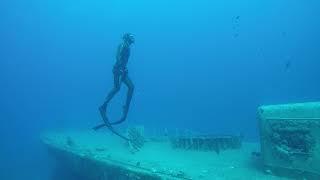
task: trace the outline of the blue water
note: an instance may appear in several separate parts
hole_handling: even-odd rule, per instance
[[[40,133],[52,129],[88,129],[101,121],[97,109],[113,85],[111,69],[115,61],[115,52],[123,33],[128,32],[135,34],[136,40],[128,66],[130,75],[136,87],[129,116],[125,126],[132,124],[142,124],[149,128],[190,129],[197,132],[231,134],[242,133],[249,142],[258,140],[256,110],[259,105],[312,101],[320,100],[319,68],[320,64],[320,2],[316,0],[265,0],[259,1],[241,0],[154,0],[110,0],[106,1],[70,0],[1,0],[0,5],[0,116],[1,121],[0,130],[1,141],[0,152],[0,180],[19,179],[50,179],[51,166],[46,151],[39,140]],[[125,97],[126,88],[124,86],[113,102],[109,115],[113,118],[118,117]]]

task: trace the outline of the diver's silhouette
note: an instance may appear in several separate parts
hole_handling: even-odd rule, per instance
[[[100,128],[105,126],[109,127],[110,130],[114,132],[113,128],[110,126],[113,125],[120,124],[126,120],[128,113],[132,97],[134,90],[134,86],[131,80],[128,75],[127,64],[128,61],[130,56],[130,47],[135,41],[134,37],[131,33],[126,33],[123,37],[123,41],[118,47],[116,58],[116,62],[113,68],[114,86],[107,96],[105,101],[104,102],[99,108],[100,113],[104,121],[104,124],[99,125],[93,128],[96,130]],[[108,104],[119,91],[120,89],[121,83],[124,83],[128,88],[127,96],[125,105],[123,107],[123,113],[121,118],[117,121],[113,122],[109,122],[109,121],[106,114]],[[119,135],[118,133],[115,134]]]

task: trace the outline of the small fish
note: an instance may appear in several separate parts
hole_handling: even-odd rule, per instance
[[[281,33],[282,37],[286,37],[287,36],[287,32],[283,32]]]
[[[286,71],[290,69],[291,67],[291,60],[288,60],[285,64],[285,69]]]

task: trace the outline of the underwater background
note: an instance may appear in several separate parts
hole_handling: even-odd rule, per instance
[[[112,67],[115,62],[115,52],[124,32],[132,32],[135,36],[136,40],[128,66],[130,75],[135,85],[135,92],[127,121],[120,129],[129,125],[140,124],[149,129],[185,129],[206,134],[243,134],[246,141],[259,141],[256,114],[257,107],[264,104],[271,104],[314,101],[320,100],[320,19],[320,2],[316,0],[264,0],[260,1],[240,0],[157,0],[153,1],[141,0],[110,0],[106,1],[70,0],[1,0],[0,5],[0,137],[0,179],[28,179],[37,180],[50,179],[51,164],[45,149],[39,139],[42,132],[53,129],[89,129],[101,122],[97,109],[113,85]],[[118,117],[125,97],[126,88],[124,87],[112,103],[110,114],[112,119]]]

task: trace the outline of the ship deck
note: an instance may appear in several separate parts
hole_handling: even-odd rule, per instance
[[[90,180],[117,179],[199,179],[203,180],[222,179],[242,180],[255,179],[267,180],[274,179],[283,179],[264,172],[258,160],[251,156],[251,152],[260,150],[258,143],[242,143],[242,147],[239,149],[224,150],[218,154],[212,151],[198,151],[177,149],[173,149],[169,141],[147,141],[143,147],[138,152],[132,153],[124,141],[115,136],[105,132],[81,131],[62,131],[46,133],[41,137],[44,143],[60,165],[82,178]]]

